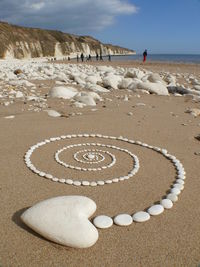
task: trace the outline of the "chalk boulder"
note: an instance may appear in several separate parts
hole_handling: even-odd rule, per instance
[[[121,81],[121,77],[113,74],[111,74],[107,75],[107,76],[103,78],[103,85],[106,87],[104,88],[109,88],[118,89],[118,86]]]
[[[59,117],[62,115],[60,113],[54,110],[46,110],[46,112],[47,112],[49,116],[54,117]]]
[[[87,83],[85,87],[85,89],[89,90],[94,92],[105,93],[109,92],[109,90],[101,86],[100,85]]]
[[[71,87],[70,87],[58,86],[60,87],[55,87],[51,89],[50,88],[49,95],[50,97],[57,98],[70,99],[74,97],[77,93],[77,90],[75,88]]]
[[[188,113],[194,116],[195,117],[200,116],[200,109],[194,108],[190,108],[186,110],[186,113]]]
[[[97,84],[97,82],[100,82],[101,84],[102,80],[101,77],[97,75],[96,76],[92,75],[94,76],[88,76],[85,80],[85,81],[90,83],[93,84]]]
[[[144,72],[138,69],[130,69],[126,72],[125,77],[126,78],[136,78],[140,79],[144,76]]]
[[[138,83],[137,88],[138,86],[138,89],[146,90],[150,92],[151,93],[153,93],[159,95],[169,95],[169,94],[168,90],[166,86],[160,83],[143,82],[139,82],[141,83]]]
[[[128,89],[129,86],[133,83],[133,79],[129,78],[123,78],[120,82],[118,86],[119,89]]]
[[[164,80],[162,79],[158,73],[153,73],[149,74],[147,79],[148,79],[149,82],[154,83],[158,83],[159,82],[165,84]]]
[[[76,94],[73,99],[88,106],[96,106],[96,103],[93,96],[89,94],[92,92],[88,93],[84,92],[79,92],[81,93]]]
[[[23,98],[24,96],[22,92],[21,91],[17,91],[16,94],[16,96],[14,97],[19,98]]]

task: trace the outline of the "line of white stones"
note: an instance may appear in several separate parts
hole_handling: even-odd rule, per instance
[[[99,134],[73,134],[71,135],[63,135],[59,137],[53,137],[40,142],[35,145],[31,146],[29,150],[26,152],[25,157],[25,162],[28,168],[32,171],[40,176],[55,182],[59,182],[64,184],[79,186],[101,186],[107,184],[116,183],[122,181],[127,180],[133,176],[138,172],[140,166],[139,164],[139,160],[136,155],[135,155],[128,150],[126,149],[119,148],[118,150],[128,153],[133,159],[134,161],[134,165],[132,170],[125,176],[121,176],[118,178],[108,179],[104,181],[103,180],[91,181],[92,182],[87,181],[83,181],[75,180],[67,178],[68,179],[54,177],[52,174],[46,173],[37,169],[33,164],[30,159],[33,152],[38,148],[49,143],[65,139],[78,138],[84,138],[82,137],[88,138],[92,137],[93,138],[102,138],[107,139],[118,140],[127,142],[131,143],[135,142],[122,137],[107,136]],[[117,148],[117,147],[109,145],[99,144],[101,143],[95,143],[96,146],[101,146],[105,147],[106,146],[112,148]],[[73,147],[73,145],[70,146]]]
[[[118,140],[148,148],[158,152],[162,154],[164,157],[172,162],[175,168],[177,173],[175,182],[170,189],[170,193],[165,196],[159,203],[161,204],[153,205],[145,211],[138,211],[132,215],[126,214],[120,214],[116,215],[113,220],[111,217],[105,215],[101,215],[94,218],[93,222],[95,226],[102,229],[111,227],[114,223],[121,226],[127,226],[135,222],[144,222],[150,219],[150,216],[155,216],[160,214],[166,209],[171,209],[176,201],[178,201],[178,197],[183,189],[186,177],[186,173],[182,164],[176,157],[168,153],[168,151],[155,146],[151,146],[145,143],[138,141],[130,140],[126,138],[120,136],[120,137],[107,136],[99,134],[81,134],[75,135],[69,135],[58,137],[54,137],[47,140],[40,142],[29,149],[25,155],[25,162],[28,167],[34,172],[40,175],[57,182],[58,181],[62,183],[72,184],[76,183],[71,180],[67,182],[65,179],[59,179],[47,174],[43,173],[36,169],[34,165],[31,162],[30,158],[34,150],[48,143],[68,138],[85,137],[96,137],[108,139]],[[101,183],[96,183],[92,186],[101,185]],[[84,182],[74,185],[84,185]],[[139,160],[137,163],[139,169]],[[115,181],[110,180],[112,184]],[[85,185],[89,185],[88,181]]]
[[[105,158],[100,152],[103,150],[91,149],[87,149],[79,151],[74,154],[74,158],[77,162],[89,164],[97,164],[105,160]],[[91,153],[96,157],[93,159],[89,159],[88,157],[89,153]],[[81,153],[85,153],[82,157],[86,160],[82,160],[78,158],[79,154],[82,154]],[[88,152],[86,153],[85,152]]]
[[[127,141],[126,138],[121,138],[121,137],[117,140],[122,140],[127,142],[132,143],[151,149],[160,153],[166,158],[172,162],[176,170],[177,174],[174,184],[171,187],[168,194],[164,198],[160,200],[160,204],[153,205],[144,211],[139,211],[133,214],[118,214],[112,218],[106,215],[101,215],[94,218],[93,223],[97,228],[105,229],[110,227],[114,224],[121,226],[128,226],[135,222],[145,222],[149,220],[151,216],[155,216],[159,215],[164,212],[165,209],[170,209],[173,207],[174,203],[178,201],[178,197],[183,189],[185,184],[186,174],[183,166],[181,162],[174,156],[168,153],[167,149],[162,149],[158,147],[148,145],[139,141],[133,141],[131,140]]]
[[[59,154],[65,150],[69,149],[70,148],[85,146],[96,146],[113,148],[118,150],[122,151],[122,149],[115,146],[106,145],[97,143],[84,143],[82,144],[76,144],[67,146],[59,150],[55,153],[55,160],[60,164],[66,167],[67,168],[83,171],[99,171],[112,167],[116,162],[116,158],[113,154],[108,151],[106,151],[100,150],[100,151],[105,153],[109,155],[111,158],[111,163],[107,165],[96,168],[88,168],[78,167],[71,165],[67,164],[59,159]],[[82,151],[78,151],[74,156],[76,159],[76,154]],[[78,161],[85,163],[84,161],[78,159]],[[95,151],[99,151],[97,150],[92,150]],[[131,153],[130,151],[129,155]],[[90,162],[88,163],[93,163],[91,162]],[[125,152],[124,149],[123,151]]]

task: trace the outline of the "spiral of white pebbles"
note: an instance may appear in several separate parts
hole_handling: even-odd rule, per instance
[[[123,141],[132,144],[138,145],[155,151],[162,154],[164,157],[172,162],[177,172],[175,182],[170,189],[170,193],[165,196],[165,198],[160,201],[160,204],[153,205],[146,211],[139,211],[133,214],[118,214],[112,219],[111,217],[104,215],[97,216],[93,221],[95,226],[103,229],[111,227],[114,223],[120,226],[126,226],[130,225],[134,222],[144,222],[150,219],[151,216],[155,216],[161,214],[166,209],[171,209],[173,205],[178,199],[178,197],[183,189],[186,177],[186,173],[182,164],[176,157],[168,153],[167,149],[164,149],[146,144],[139,141],[130,140],[126,138],[122,137],[107,136],[99,134],[73,134],[71,135],[65,135],[58,137],[54,137],[47,139],[32,146],[25,154],[25,162],[28,168],[40,176],[51,180],[55,182],[66,183],[66,184],[80,186],[80,185],[89,186],[94,186],[114,183],[128,179],[137,173],[139,169],[139,161],[137,157],[127,149],[123,149],[115,146],[96,143],[88,143],[71,145],[57,151],[55,155],[56,161],[66,167],[83,171],[96,171],[105,169],[112,166],[116,163],[116,159],[114,155],[107,151],[96,149],[87,149],[79,151],[74,154],[74,159],[79,162],[91,164],[99,163],[105,159],[104,153],[111,157],[112,161],[109,165],[97,168],[83,168],[70,165],[63,162],[59,159],[59,154],[64,150],[75,147],[88,146],[95,146],[111,148],[127,153],[133,158],[134,163],[133,168],[128,175],[104,181],[74,181],[70,179],[60,179],[37,169],[32,163],[30,158],[33,152],[38,148],[46,144],[64,139],[79,138],[88,138],[92,137]],[[82,156],[84,160],[78,158],[79,153],[86,153]]]

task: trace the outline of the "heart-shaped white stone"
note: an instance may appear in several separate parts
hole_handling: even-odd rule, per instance
[[[22,221],[36,232],[48,239],[54,242],[64,245],[77,248],[86,248],[91,246],[95,244],[98,239],[98,232],[95,227],[88,219],[96,210],[96,205],[94,201],[86,197],[82,196],[61,196],[42,201],[38,203],[24,212],[21,217]]]

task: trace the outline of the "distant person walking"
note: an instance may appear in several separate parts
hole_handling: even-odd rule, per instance
[[[101,52],[100,55],[100,60],[103,61],[103,57]]]
[[[145,51],[143,53],[143,62],[145,62],[147,57],[147,49],[145,49]]]
[[[111,61],[111,55],[109,53],[108,57],[108,60]]]
[[[83,53],[81,53],[81,57],[82,63],[84,61],[84,57]]]
[[[96,60],[98,61],[99,60],[99,56],[97,52],[96,54]]]

